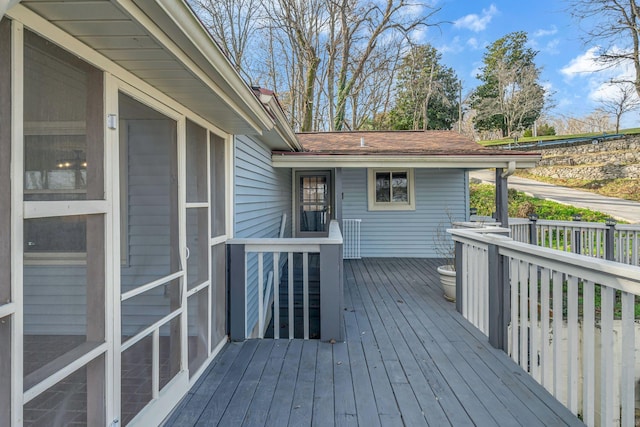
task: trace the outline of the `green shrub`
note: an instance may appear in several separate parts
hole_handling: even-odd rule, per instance
[[[609,215],[581,208],[565,205],[555,202],[531,197],[524,194],[513,189],[509,189],[508,194],[508,209],[510,217],[522,217],[526,218],[530,213],[536,213],[540,219],[557,220],[572,220],[573,216],[577,214],[582,215],[582,220],[589,222],[603,222]],[[477,209],[477,214],[483,216],[491,216],[495,210],[495,189],[493,185],[489,184],[470,184],[470,206]]]

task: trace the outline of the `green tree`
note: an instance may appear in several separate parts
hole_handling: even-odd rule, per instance
[[[454,70],[441,64],[441,54],[432,46],[426,44],[413,47],[409,53],[403,59],[399,69],[396,87],[395,106],[386,118],[386,124],[392,129],[398,130],[439,129],[450,129],[452,125],[458,118],[458,102],[459,82]]]
[[[477,76],[482,83],[472,94],[471,107],[478,112],[474,122],[477,129],[482,130],[492,130],[501,129],[505,136],[511,135],[515,131],[519,131],[531,126],[540,115],[544,107],[545,101],[545,91],[539,81],[541,69],[535,65],[535,59],[537,52],[527,46],[528,39],[526,32],[513,32],[497,40],[489,46],[483,57],[484,65]]]

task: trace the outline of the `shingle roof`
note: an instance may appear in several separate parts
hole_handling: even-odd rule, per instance
[[[485,148],[471,139],[453,131],[431,130],[433,131],[359,131],[298,133],[297,137],[307,154],[342,154],[365,155],[370,154],[403,155],[478,155],[505,154],[504,150]],[[508,151],[512,155],[535,155],[537,153]],[[363,139],[364,146],[360,146]]]

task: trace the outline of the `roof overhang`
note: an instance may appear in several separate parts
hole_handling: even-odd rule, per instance
[[[50,27],[49,33],[60,32],[62,38],[68,35],[97,52],[98,56],[91,61],[95,66],[106,69],[117,77],[135,86],[139,81],[147,84],[176,101],[222,130],[230,134],[262,135],[272,132],[269,145],[274,149],[291,150],[298,140],[278,140],[280,133],[276,128],[283,126],[270,114],[241,77],[184,0],[101,0],[53,3],[41,0],[0,0],[0,5],[5,8],[6,15],[23,23],[37,32]]]
[[[359,155],[345,154],[297,153],[273,152],[272,157],[272,166],[280,168],[334,168],[338,167],[345,168],[425,168],[440,169],[444,168],[455,169],[485,169],[490,168],[521,169],[535,167],[541,158],[541,154],[513,155],[498,155],[494,154],[488,155],[409,155],[397,154]]]

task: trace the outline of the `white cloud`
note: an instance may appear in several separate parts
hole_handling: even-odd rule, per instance
[[[535,38],[537,38],[554,35],[558,32],[557,26],[553,25],[548,29],[539,29],[534,32],[532,36]]]
[[[494,16],[498,13],[498,10],[494,4],[491,4],[489,9],[483,9],[481,15],[475,14],[469,14],[462,17],[454,21],[454,27],[468,29],[475,32],[479,32],[485,30],[488,25],[491,21]]]
[[[546,44],[542,50],[543,51],[550,54],[557,54],[561,52],[558,48],[558,47],[560,43],[560,39],[553,39]]]
[[[459,53],[463,51],[464,49],[463,45],[461,44],[460,37],[456,36],[450,41],[450,43],[438,47],[438,51],[442,53]]]
[[[568,65],[560,69],[560,72],[570,80],[577,76],[595,73],[603,69],[602,65],[597,62],[597,57],[596,53],[600,48],[596,46],[591,48],[584,53],[571,60]]]
[[[471,38],[467,40],[467,45],[471,47],[473,49],[477,49],[479,48],[479,44],[478,40],[474,37]]]

